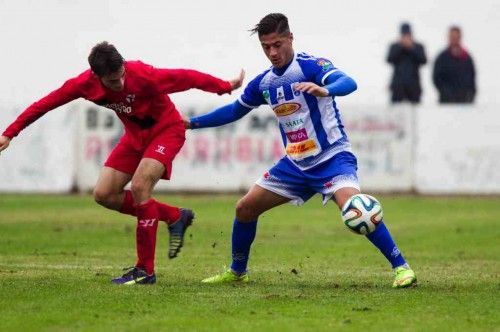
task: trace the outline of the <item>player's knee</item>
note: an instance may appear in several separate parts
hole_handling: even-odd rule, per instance
[[[249,221],[247,222],[254,221],[258,218],[259,214],[258,210],[246,201],[244,199],[240,199],[236,205],[236,219],[242,222]]]
[[[150,181],[142,177],[136,177],[138,178],[133,178],[131,184],[131,191],[134,197],[135,198],[139,200],[149,197],[152,189],[150,183]]]
[[[93,192],[94,201],[100,205],[107,207],[110,199],[110,195],[108,191],[96,187]]]

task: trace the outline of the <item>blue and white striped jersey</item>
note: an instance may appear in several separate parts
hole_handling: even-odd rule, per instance
[[[332,157],[336,154],[343,151],[351,151],[350,144],[344,131],[339,112],[333,97],[316,97],[310,94],[295,91],[294,84],[301,82],[313,82],[324,87],[327,77],[338,70],[329,60],[312,56],[305,53],[297,53],[284,72],[272,67],[256,77],[248,84],[238,101],[243,105],[252,109],[264,104],[268,104],[277,116],[282,137],[288,158],[296,164],[302,170],[308,169]]]

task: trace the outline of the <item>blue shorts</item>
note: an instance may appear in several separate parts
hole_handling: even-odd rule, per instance
[[[305,170],[301,170],[296,166],[285,156],[256,182],[257,185],[284,197],[290,198],[290,203],[297,205],[301,205],[312,197],[315,193],[321,193],[323,197],[323,204],[326,204],[336,191],[345,187],[351,187],[360,190],[357,174],[357,162],[356,158],[352,153],[343,151],[335,155],[330,159],[312,168]]]

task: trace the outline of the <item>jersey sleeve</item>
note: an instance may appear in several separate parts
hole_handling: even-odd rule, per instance
[[[264,74],[261,74],[248,83],[242,95],[238,99],[240,104],[248,108],[255,108],[261,105],[266,104],[263,93],[261,93],[259,86]]]
[[[2,135],[11,138],[16,136],[25,128],[48,112],[73,100],[82,97],[77,83],[77,78],[74,78],[67,81],[59,88],[53,91],[46,96],[30,105],[26,110],[22,112],[12,124],[8,126]]]
[[[216,93],[220,95],[231,92],[232,90],[231,84],[227,81],[218,78],[211,75],[194,70],[188,69],[162,69],[151,67],[151,76],[153,79],[157,90],[162,93],[172,93],[184,91],[194,88],[202,90],[207,92]]]
[[[328,76],[338,71],[331,61],[325,58],[316,58],[310,59],[302,62],[302,67],[307,78],[312,82],[318,85],[323,86],[325,85],[325,81]]]

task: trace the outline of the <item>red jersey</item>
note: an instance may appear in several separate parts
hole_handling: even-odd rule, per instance
[[[12,138],[16,136],[25,128],[49,111],[76,99],[81,98],[91,101],[98,105],[114,110],[125,126],[125,134],[132,144],[138,148],[145,144],[160,131],[164,130],[171,125],[178,125],[182,118],[167,94],[196,88],[209,92],[222,94],[231,92],[231,83],[197,71],[185,69],[159,69],[138,61],[126,61],[124,65],[125,71],[123,91],[117,92],[104,87],[99,78],[92,73],[90,69],[67,81],[59,88],[28,107],[5,131],[2,135]]]

